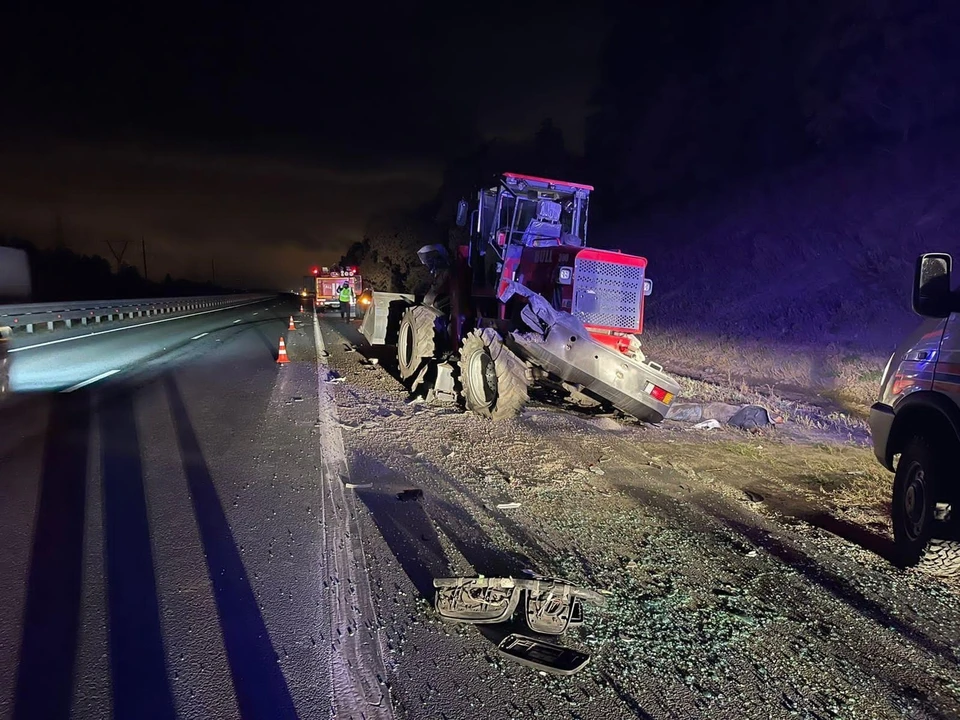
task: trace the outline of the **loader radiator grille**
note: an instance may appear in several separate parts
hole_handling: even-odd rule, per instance
[[[641,326],[641,309],[644,281],[644,267],[613,262],[592,258],[583,258],[579,254],[574,263],[574,293],[572,313],[586,325],[628,331],[638,331]]]

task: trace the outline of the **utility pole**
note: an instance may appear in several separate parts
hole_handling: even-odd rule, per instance
[[[115,249],[110,241],[106,240],[107,245],[115,259],[117,264],[117,273],[119,273],[122,263],[123,257],[129,244],[129,241],[125,241],[119,252]]]
[[[143,235],[141,239],[142,243],[143,272],[144,280],[148,282],[149,280],[148,276],[147,263],[147,258],[145,246],[145,240]]]

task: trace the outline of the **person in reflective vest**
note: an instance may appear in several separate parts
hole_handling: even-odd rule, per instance
[[[349,320],[350,318],[351,303],[353,299],[353,292],[351,287],[346,283],[344,283],[339,290],[340,313],[342,319]]]

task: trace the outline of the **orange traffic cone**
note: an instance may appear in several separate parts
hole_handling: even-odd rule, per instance
[[[287,329],[292,330],[296,330],[293,317],[291,315],[290,317],[289,328]]]
[[[302,314],[303,312],[304,314],[304,309],[303,304],[301,304],[299,312]]]
[[[285,364],[290,362],[287,354],[283,337],[281,335],[279,342],[279,351],[277,361],[278,364]]]

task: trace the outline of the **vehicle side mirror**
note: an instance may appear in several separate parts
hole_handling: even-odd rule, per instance
[[[912,297],[912,309],[920,316],[932,318],[944,318],[949,316],[952,310],[951,274],[952,270],[952,256],[944,253],[927,253],[919,257],[916,264]]]
[[[469,207],[467,201],[463,199],[458,202],[456,217],[456,225],[461,228],[466,226],[469,212]]]

